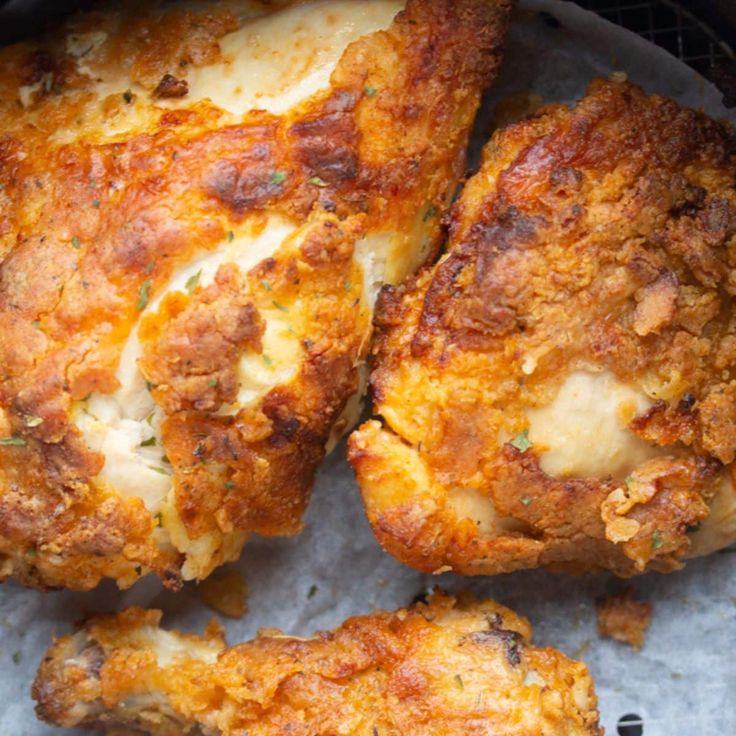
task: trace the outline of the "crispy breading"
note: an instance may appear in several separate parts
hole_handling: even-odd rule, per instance
[[[570,660],[555,649],[533,647],[529,623],[498,604],[435,594],[428,604],[421,603],[394,613],[380,612],[350,619],[333,632],[321,632],[308,639],[288,637],[277,631],[262,631],[255,640],[227,649],[217,630],[202,638],[158,630],[160,612],[130,609],[118,615],[91,620],[77,634],[56,640],[41,665],[33,690],[40,718],[67,727],[82,725],[104,729],[129,726],[159,736],[185,733],[314,736],[378,734],[382,736],[422,735],[576,736],[600,734],[592,681],[584,664]]]
[[[98,11],[75,17],[48,38],[0,49],[0,573],[40,587],[92,588],[105,576],[126,587],[151,570],[173,588],[237,557],[248,534],[297,534],[316,470],[328,443],[346,429],[369,340],[374,297],[382,281],[396,283],[437,252],[441,217],[463,172],[468,134],[483,90],[496,74],[511,0],[349,0],[265,3],[248,0],[202,1],[198,4],[131,3],[134,12]]]
[[[379,302],[372,388],[378,420],[367,421],[350,439],[350,452],[370,522],[382,546],[402,561],[424,571],[451,569],[464,574],[492,574],[539,566],[575,572],[604,568],[626,577],[646,570],[673,571],[686,556],[711,551],[736,539],[736,494],[732,477],[736,435],[736,316],[732,308],[736,291],[736,140],[732,128],[621,81],[596,81],[576,107],[554,106],[495,134],[487,146],[481,171],[470,180],[451,217],[448,251],[441,261],[399,288],[387,287]]]
[[[596,600],[596,606],[598,629],[601,635],[629,645],[636,649],[641,649],[645,642],[646,632],[650,624],[652,615],[652,603],[636,601],[632,588],[628,588],[619,594],[602,597]]]

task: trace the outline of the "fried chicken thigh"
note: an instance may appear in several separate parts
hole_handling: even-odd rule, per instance
[[[732,468],[736,451],[736,139],[731,128],[623,81],[597,81],[574,109],[557,105],[495,134],[487,146],[481,171],[469,182],[451,217],[448,251],[441,261],[400,288],[387,288],[380,301],[372,387],[378,419],[365,423],[350,439],[350,452],[371,524],[383,546],[401,560],[421,570],[492,574],[539,566],[575,572],[606,568],[624,577],[650,570],[671,571],[687,557],[707,553],[736,541],[736,495]]]
[[[237,557],[248,534],[279,535],[298,533],[317,464],[356,415],[359,371],[369,344],[374,299],[382,282],[398,283],[437,250],[441,217],[463,173],[467,140],[482,91],[495,75],[510,4],[507,0],[318,0],[268,3],[245,0],[137,5],[136,15],[114,9],[76,16],[50,37],[0,50],[0,541],[0,573],[33,585],[89,589],[105,576],[126,587],[153,570],[170,586],[205,577],[218,564]]]
[[[532,647],[528,622],[493,602],[458,601],[438,593],[430,602],[393,613],[380,612],[348,620],[334,632],[322,632],[309,639],[292,638],[275,631],[262,631],[255,640],[227,649],[216,627],[211,627],[204,638],[162,631],[158,627],[160,612],[135,609],[90,621],[76,634],[58,639],[46,655],[33,688],[40,718],[62,726],[127,727],[158,736],[185,734],[271,736],[278,734],[297,736],[375,735],[384,736],[474,736],[591,736],[601,734],[592,683],[586,667],[553,649]]]

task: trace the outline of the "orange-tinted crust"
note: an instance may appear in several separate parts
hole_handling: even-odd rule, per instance
[[[373,529],[384,548],[406,563],[427,572],[451,568],[464,574],[492,574],[539,566],[575,572],[606,568],[626,577],[649,569],[668,571],[678,568],[690,545],[688,534],[707,517],[717,478],[730,471],[736,449],[736,320],[732,309],[736,286],[736,142],[732,129],[658,96],[648,97],[632,84],[597,81],[574,109],[557,105],[495,134],[487,147],[481,172],[469,182],[451,217],[448,256],[400,288],[386,288],[379,301],[372,391],[382,423],[371,421],[350,437],[350,453]],[[540,469],[538,450],[510,442],[529,425],[524,410],[549,403],[566,377],[575,370],[608,371],[626,384],[649,383],[671,394],[629,425],[631,432],[667,453],[643,464],[628,478],[553,478]],[[486,534],[471,518],[461,519],[449,508],[448,494],[453,487],[470,488],[492,502],[505,530]]]
[[[83,725],[105,729],[126,725],[157,736],[185,733],[314,736],[377,734],[381,736],[473,736],[599,736],[598,718],[592,682],[585,666],[552,649],[531,646],[529,624],[499,604],[435,595],[430,602],[392,613],[380,612],[350,619],[333,632],[322,632],[309,639],[290,638],[277,631],[262,631],[256,640],[227,649],[214,629],[205,638],[184,637],[176,662],[162,667],[157,661],[161,651],[160,612],[130,609],[116,616],[90,620],[78,634],[58,639],[46,655],[33,688],[40,718],[64,727]],[[196,656],[195,645],[207,644],[220,654],[210,665]]]
[[[646,632],[651,622],[652,612],[652,603],[637,601],[631,588],[619,594],[607,596],[596,600],[596,606],[598,629],[601,636],[607,637],[626,644],[636,649],[640,649],[645,644]]]
[[[375,228],[411,229],[418,213],[443,207],[463,172],[465,145],[481,92],[497,69],[509,3],[504,0],[411,0],[388,30],[365,37],[348,48],[333,74],[331,88],[281,117],[257,110],[226,126],[221,110],[205,100],[176,110],[154,107],[156,98],[187,98],[181,85],[189,68],[218,60],[218,38],[238,25],[229,12],[199,14],[168,9],[163,20],[123,15],[104,63],[123,66],[147,95],[117,95],[104,102],[111,122],[127,105],[147,105],[148,123],[132,134],[101,142],[96,129],[83,126],[90,82],[63,48],[63,34],[0,51],[0,411],[0,436],[16,443],[0,445],[0,572],[32,585],[91,588],[105,575],[126,586],[151,569],[173,587],[180,584],[182,557],[168,542],[166,517],[161,527],[139,498],[125,498],[94,485],[105,458],[89,449],[69,417],[73,404],[94,392],[107,395],[118,388],[115,372],[122,345],[135,324],[142,305],[154,298],[176,267],[216,245],[248,218],[277,214],[297,224],[312,220],[311,233],[301,247],[267,260],[246,275],[234,266],[222,269],[213,285],[165,299],[166,321],[147,318],[142,335],[146,353],[140,365],[156,402],[166,413],[162,428],[166,454],[173,467],[177,512],[190,538],[254,531],[265,535],[296,534],[329,433],[355,387],[370,328],[359,272],[352,258],[356,241]],[[304,307],[302,342],[307,355],[294,380],[271,391],[260,404],[234,417],[216,416],[216,410],[236,392],[234,367],[245,348],[260,350],[263,326],[258,311],[298,295]],[[428,256],[438,246],[439,218],[429,217],[424,226]],[[40,84],[26,110],[17,103],[19,85]],[[240,549],[215,548],[208,570]],[[107,17],[93,14],[74,23],[92,31]],[[80,135],[65,143],[54,142],[55,132],[77,130]],[[381,92],[367,95],[368,83]]]

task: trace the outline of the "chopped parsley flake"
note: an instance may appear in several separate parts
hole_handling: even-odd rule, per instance
[[[653,550],[657,550],[663,547],[664,543],[660,530],[655,530],[652,536],[651,546]]]
[[[92,205],[95,209],[99,209],[101,205],[101,203],[99,199],[95,199],[92,201]]]
[[[273,365],[273,362],[271,358],[267,354],[263,354],[262,357],[264,363],[269,367]]]
[[[159,474],[164,475],[169,475],[165,469],[154,466],[150,466],[149,464],[149,469]]]
[[[285,306],[274,300],[272,303],[277,309],[283,312],[289,312],[289,308]]]
[[[375,97],[378,91],[375,87],[368,85],[367,84],[364,88],[365,95],[368,97]]]
[[[156,514],[154,518],[157,526],[159,527],[162,526],[163,520],[162,514],[160,512]]]
[[[459,689],[464,689],[464,684],[461,675],[457,674],[456,674],[454,678],[456,684]]]
[[[225,489],[230,490],[235,489],[236,485],[234,481],[229,480],[224,483],[224,485]]]
[[[218,384],[218,380],[216,379],[209,379],[207,383],[208,387],[213,388],[215,388]]]
[[[325,188],[329,185],[321,178],[316,176],[309,179],[308,182],[310,184],[321,188]]]
[[[271,174],[270,180],[273,185],[279,185],[283,184],[286,179],[286,174],[280,171],[276,171]]]
[[[20,651],[16,651],[12,656],[12,660],[15,665],[19,665],[21,661],[22,656]]]
[[[353,289],[353,285],[351,281],[347,280],[348,281],[345,281],[343,285],[345,290],[347,291],[351,291]]]
[[[0,446],[24,446],[27,444],[25,439],[21,437],[6,437],[4,438],[0,438]]]
[[[148,303],[149,299],[149,295],[151,284],[151,279],[146,279],[141,286],[139,292],[139,297],[138,301],[137,306],[138,311],[143,311],[146,307]]]
[[[36,548],[31,548],[26,551],[27,556],[32,558],[37,556],[37,552]]]
[[[141,442],[140,445],[142,447],[148,447],[155,446],[157,441],[155,436],[153,436]]]
[[[39,426],[44,422],[43,418],[36,416],[26,416],[24,420],[26,426],[30,428],[34,428]]]
[[[532,497],[528,496],[523,496],[520,500],[521,503],[525,506],[529,506],[532,502],[533,501]]]
[[[510,444],[518,450],[519,452],[524,453],[533,446],[531,442],[528,437],[529,431],[527,427],[512,440]]]
[[[195,274],[190,277],[186,282],[185,287],[190,295],[198,285],[202,274],[202,269]]]
[[[436,206],[432,205],[427,209],[423,219],[425,223],[426,222],[433,218],[438,214],[438,210]]]
[[[154,262],[150,261],[152,262],[148,262],[145,268],[145,272],[150,275],[153,271],[155,266]]]
[[[229,242],[233,242],[235,235],[234,237],[234,233],[231,229],[227,234],[227,241]]]
[[[264,290],[269,291],[273,290],[272,289],[271,284],[267,281],[261,281],[261,285]]]
[[[308,599],[312,599],[316,594],[318,591],[318,586],[313,584],[309,589],[307,596]]]
[[[150,392],[152,388],[153,387],[151,382],[147,380],[146,379],[145,384],[146,390]]]
[[[34,320],[32,323],[32,324],[35,328],[40,329],[41,325],[41,321],[39,320]]]
[[[79,249],[80,247],[80,241],[79,237],[75,236],[73,236],[71,240],[71,244],[74,249]]]

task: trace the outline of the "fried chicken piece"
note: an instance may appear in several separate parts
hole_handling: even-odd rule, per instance
[[[129,727],[158,736],[181,734],[326,736],[341,734],[422,735],[575,736],[600,734],[592,681],[584,664],[569,659],[554,649],[533,647],[529,623],[497,603],[435,594],[428,604],[420,603],[394,613],[380,612],[350,619],[333,632],[322,632],[309,639],[289,637],[277,631],[263,631],[252,641],[227,649],[216,626],[209,628],[204,638],[159,630],[160,612],[130,609],[118,615],[93,619],[76,634],[56,640],[43,661],[33,688],[39,717],[60,726]]]
[[[465,574],[492,574],[539,566],[574,572],[608,568],[621,576],[678,569],[685,557],[706,553],[736,540],[736,494],[732,470],[736,445],[736,188],[736,139],[731,128],[625,82],[597,81],[574,109],[557,105],[495,134],[487,146],[481,171],[470,181],[451,215],[449,250],[440,262],[400,288],[387,288],[379,304],[372,388],[378,420],[368,421],[350,439],[350,454],[371,524],[382,545],[400,560],[423,571],[453,570]]]
[[[151,570],[175,589],[183,579],[204,579],[215,566],[237,557],[248,534],[285,535],[298,533],[317,465],[357,413],[359,372],[369,345],[374,300],[382,282],[397,283],[437,251],[441,216],[464,170],[466,143],[482,91],[496,74],[510,0],[349,0],[265,3],[246,0],[201,2],[138,5],[140,16],[108,10],[76,16],[50,38],[0,50],[0,521],[0,575],[41,587],[91,588],[106,576],[126,587]]]
[[[629,588],[619,594],[602,597],[596,600],[596,609],[599,634],[628,645],[636,649],[641,649],[645,642],[646,632],[650,624],[652,615],[652,604],[635,600],[633,589]]]

